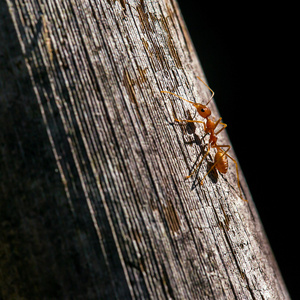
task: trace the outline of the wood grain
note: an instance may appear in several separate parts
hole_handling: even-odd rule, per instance
[[[206,178],[203,187],[198,183],[211,165],[213,156],[208,156],[196,176],[189,180],[183,180],[203,154],[208,141],[201,124],[195,126],[175,124],[173,119],[197,118],[191,105],[173,96],[161,94],[161,90],[168,90],[193,101],[204,102],[210,95],[208,90],[195,76],[205,78],[176,2],[165,0],[147,1],[103,0],[99,1],[7,0],[1,4],[1,39],[4,45],[1,55],[0,132],[1,150],[1,219],[0,282],[2,299],[290,299],[287,292],[242,174],[241,182],[248,204],[239,198],[234,164],[229,161],[229,172],[225,175],[215,173]],[[230,143],[223,131],[220,135],[220,143]],[[211,108],[215,117],[220,117],[213,102]]]

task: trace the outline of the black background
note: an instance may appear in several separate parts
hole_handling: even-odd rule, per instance
[[[209,84],[215,92],[215,100],[224,122],[228,124],[227,131],[245,176],[280,269],[292,299],[300,299],[299,279],[300,275],[298,256],[299,217],[298,200],[296,192],[296,181],[299,171],[297,138],[300,132],[298,123],[297,90],[299,77],[295,63],[297,55],[293,53],[298,34],[293,23],[293,11],[298,8],[287,7],[287,2],[271,7],[256,3],[229,4],[219,4],[215,2],[198,3],[192,0],[178,0],[179,5]]]

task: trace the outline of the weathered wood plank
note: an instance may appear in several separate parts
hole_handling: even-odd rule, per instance
[[[106,299],[285,299],[289,298],[242,174],[241,180],[247,203],[240,199],[236,180],[235,165],[231,162],[227,175],[208,176],[202,187],[198,181],[206,172],[212,160],[210,156],[201,167],[197,176],[190,180],[183,180],[203,153],[209,137],[204,136],[203,127],[174,124],[174,115],[181,120],[195,115],[190,105],[172,96],[163,95],[159,91],[168,90],[189,99],[204,101],[210,95],[207,89],[195,76],[204,76],[178,8],[175,1],[74,1],[6,0],[6,5],[1,5],[1,39],[4,43],[1,77],[2,84],[1,97],[1,193],[3,197],[1,212],[4,221],[1,226],[2,251],[1,274],[2,298],[9,299],[73,298]],[[220,144],[229,144],[228,138],[223,131],[220,135]],[[215,117],[219,116],[213,102],[211,108]]]

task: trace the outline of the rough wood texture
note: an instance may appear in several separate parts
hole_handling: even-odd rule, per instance
[[[172,91],[186,98],[204,101],[210,94],[195,76],[204,76],[175,1],[163,0],[150,1],[102,0],[95,1],[81,0],[46,0],[1,0],[0,11],[1,39],[0,100],[0,175],[1,182],[0,283],[2,299],[290,299],[287,292],[243,178],[242,184],[248,203],[239,199],[234,164],[230,162],[230,169],[227,175],[215,174],[205,179],[204,186],[199,186],[199,180],[210,166],[213,156],[207,158],[201,167],[197,176],[190,180],[183,180],[203,153],[208,137],[204,137],[202,125],[194,127],[173,123],[173,113],[179,118],[195,117],[192,106],[171,96],[160,94],[161,90]],[[221,132],[221,143],[229,143],[226,133]],[[216,108],[211,104],[214,116],[218,116]]]

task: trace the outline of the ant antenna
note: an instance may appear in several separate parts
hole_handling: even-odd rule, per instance
[[[213,98],[215,93],[214,92],[200,77],[196,76],[211,92],[212,94],[210,98],[206,104],[204,105],[207,106]],[[193,105],[195,105],[195,103],[186,99],[185,99],[182,97],[171,92],[167,91],[161,91],[161,93],[167,93],[175,96],[183,100],[192,104]]]
[[[178,95],[177,95],[174,93],[167,91],[161,91],[161,93],[167,93],[175,96],[181,99],[194,105],[195,103],[186,99],[185,99],[182,97]]]
[[[214,91],[202,80],[199,76],[195,76],[211,91],[212,94],[209,100],[206,104],[206,107],[208,105],[214,96]]]

